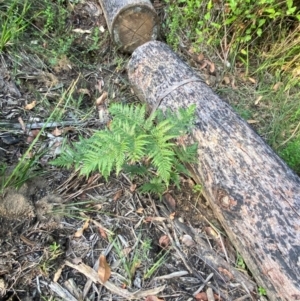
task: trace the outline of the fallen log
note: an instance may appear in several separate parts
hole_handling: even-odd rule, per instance
[[[132,53],[137,47],[151,40],[155,40],[158,35],[158,18],[154,8],[149,0],[98,0],[103,10],[110,34],[112,39],[121,51]]]
[[[128,74],[132,87],[139,98],[147,103],[154,109],[159,106],[163,110],[167,108],[175,111],[180,107],[184,108],[196,104],[196,120],[191,139],[198,143],[198,164],[192,167],[195,179],[204,186],[203,194],[210,204],[216,216],[221,222],[229,237],[244,260],[259,285],[266,289],[269,300],[300,300],[300,180],[258,135],[251,129],[249,125],[236,114],[230,106],[219,98],[202,80],[195,71],[187,65],[165,44],[154,41],[144,44],[135,50],[128,65]]]

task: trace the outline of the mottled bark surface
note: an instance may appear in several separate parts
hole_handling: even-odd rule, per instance
[[[265,288],[271,300],[300,300],[300,180],[272,150],[250,127],[247,123],[243,120],[202,81],[198,75],[164,44],[159,42],[149,42],[138,48],[133,54],[128,66],[129,79],[138,97],[154,108],[160,98],[159,107],[163,109],[168,108],[174,110],[196,104],[196,122],[191,139],[198,142],[198,165],[193,167],[195,176],[204,186],[204,194],[234,245],[241,254],[259,285]]]
[[[158,17],[150,1],[148,0],[99,0],[101,6],[103,10],[112,39],[114,42],[120,49],[122,51],[131,53],[139,46],[151,40],[155,40],[158,35]]]

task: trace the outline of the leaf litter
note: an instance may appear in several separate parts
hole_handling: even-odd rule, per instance
[[[60,299],[65,300],[145,300],[149,301],[174,300],[257,300],[256,286],[247,272],[236,269],[237,256],[227,237],[222,234],[221,227],[203,198],[193,191],[192,180],[181,178],[181,191],[171,187],[161,201],[148,195],[141,195],[136,188],[138,183],[121,174],[107,182],[98,173],[87,179],[76,171],[72,172],[56,169],[49,165],[49,161],[61,152],[64,141],[75,142],[79,135],[90,136],[94,130],[102,127],[109,121],[98,112],[104,112],[111,101],[137,101],[128,83],[123,69],[114,60],[115,50],[107,35],[89,68],[76,66],[76,61],[63,54],[50,70],[42,57],[37,59],[24,49],[20,52],[18,65],[23,70],[15,75],[19,85],[12,78],[14,58],[11,54],[1,58],[7,63],[0,71],[0,83],[3,87],[0,97],[0,163],[13,167],[41,132],[38,141],[33,148],[32,153],[42,153],[35,167],[47,171],[43,177],[34,177],[19,189],[7,188],[0,193],[0,296],[5,299],[22,300]],[[83,47],[83,37],[93,34],[90,28],[98,26],[102,34],[108,31],[97,1],[90,1],[73,6],[73,32],[79,35],[76,43]],[[62,119],[47,121],[51,107],[76,79],[76,89],[68,97],[74,100],[61,109]],[[215,73],[215,64],[205,60],[208,74]],[[129,58],[118,53],[119,59],[125,62]],[[212,225],[221,231],[216,232]],[[199,61],[206,59],[202,55]]]

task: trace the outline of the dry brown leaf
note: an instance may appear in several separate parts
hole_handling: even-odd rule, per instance
[[[36,101],[35,99],[34,101],[28,104],[23,108],[26,110],[31,110],[35,107],[37,102]]]
[[[61,275],[62,271],[64,267],[64,265],[63,265],[60,267],[59,268],[54,275],[53,280],[55,282],[57,282],[59,279]]]
[[[101,80],[99,80],[95,86],[96,90],[98,90],[100,93],[102,91],[103,81]]]
[[[93,209],[100,210],[102,209],[102,204],[97,204],[93,206],[95,208]]]
[[[26,141],[26,143],[30,144],[34,139],[35,138],[31,136],[27,136]]]
[[[164,299],[159,299],[158,297],[151,295],[150,295],[146,297],[145,301],[164,301]]]
[[[125,257],[127,257],[130,253],[132,250],[132,248],[131,247],[127,247],[123,249],[122,252]]]
[[[79,90],[78,88],[78,93],[90,96],[90,91],[88,89],[84,88],[80,88]]]
[[[34,129],[36,130],[31,130],[28,134],[26,141],[28,143],[30,143],[36,138],[40,131],[39,129]]]
[[[215,64],[212,62],[208,62],[209,67],[209,71],[210,73],[214,73],[215,71]]]
[[[104,283],[109,279],[111,275],[111,271],[110,267],[107,262],[106,259],[105,255],[101,254],[99,258],[99,264],[98,273],[100,280]]]
[[[122,190],[120,190],[122,189],[118,190],[114,196],[113,201],[116,201],[120,198],[122,194]]]
[[[77,238],[81,237],[83,234],[84,230],[86,230],[88,228],[90,220],[89,219],[87,220],[86,221],[82,227],[82,228],[79,229],[75,232],[74,237]]]
[[[205,68],[206,68],[207,64],[208,66],[208,61],[206,60],[205,59],[203,63],[200,67],[200,71],[201,70]]]
[[[231,280],[234,278],[233,274],[226,269],[225,269],[221,267],[219,267],[218,270],[220,273],[226,276]]]
[[[281,82],[277,82],[273,87],[273,89],[275,92],[279,90],[278,89],[284,84]]]
[[[58,73],[64,71],[68,71],[72,69],[72,64],[70,60],[68,59],[66,55],[62,55],[56,62],[55,66],[53,67],[56,72]],[[58,82],[58,79],[53,75],[52,75],[53,77],[52,82],[53,80],[53,84]],[[49,75],[48,75],[49,77],[51,76]]]
[[[136,184],[132,184],[129,189],[132,193],[133,192],[136,190],[137,186]]]
[[[190,247],[194,245],[195,245],[195,243],[190,235],[184,234],[186,235],[183,235],[182,239],[182,243],[188,247]]]
[[[197,61],[200,62],[204,60],[204,56],[201,52],[197,57]]]
[[[197,301],[208,301],[207,294],[205,292],[201,292],[199,293],[194,296],[196,300]]]
[[[30,136],[35,137],[33,138],[37,137],[40,132],[40,129],[35,129],[30,131]]]
[[[145,209],[141,207],[137,209],[136,212],[136,213],[141,214],[143,214],[144,210]]]
[[[260,96],[255,100],[254,104],[257,105],[263,97],[264,96]]]
[[[230,78],[227,76],[226,75],[223,79],[224,83],[227,85],[231,84],[230,83]]]
[[[101,237],[105,239],[107,239],[107,234],[103,228],[99,227],[98,229]]]
[[[215,301],[222,301],[223,299],[218,295],[214,293],[213,295],[215,299]]]
[[[63,132],[63,130],[59,129],[57,127],[52,131],[52,135],[57,136],[61,136],[61,135]]]
[[[174,211],[176,210],[176,202],[174,198],[168,193],[166,193],[165,195],[164,193],[165,200],[169,207]]]
[[[100,97],[96,99],[96,105],[98,106],[102,104],[103,104],[103,102],[107,99],[108,95],[108,94],[105,90]]]
[[[166,249],[170,244],[170,238],[166,235],[164,235],[160,237],[159,241],[159,245],[164,249]]]
[[[219,237],[218,233],[211,227],[205,227],[205,231],[207,235],[211,237],[216,239],[217,238]]]
[[[174,220],[176,213],[174,212],[170,214],[169,217],[171,220]]]
[[[252,77],[248,77],[248,79],[251,83],[256,84],[256,80],[253,78]]]

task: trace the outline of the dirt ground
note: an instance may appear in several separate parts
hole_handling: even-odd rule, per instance
[[[51,113],[51,108],[74,82],[73,100],[63,113],[63,122],[48,124],[27,156],[28,160],[38,154],[33,177],[19,189],[5,188],[0,198],[0,300],[170,300],[264,300],[258,294],[256,285],[241,259],[232,246],[192,179],[182,177],[181,190],[171,187],[161,200],[137,192],[138,181],[133,183],[125,174],[113,177],[107,182],[97,173],[87,179],[74,172],[53,167],[48,162],[60,152],[63,140],[76,141],[79,135],[88,136],[96,129],[103,127],[102,114],[111,101],[127,102],[138,102],[128,83],[125,69],[129,56],[119,54],[111,43],[103,16],[96,1],[90,1],[76,6],[68,18],[71,27],[84,31],[94,27],[103,27],[106,33],[99,49],[88,54],[90,62],[86,58],[83,50],[85,46],[84,35],[73,42],[74,57],[60,56],[55,65],[49,66],[42,54],[38,56],[27,47],[21,47],[18,55],[7,53],[1,55],[0,86],[0,163],[7,165],[11,171],[25,153]],[[94,102],[105,92],[109,93],[104,107],[98,108]],[[202,70],[202,76],[213,86],[218,77]],[[160,1],[155,1],[158,11],[163,9]],[[181,53],[184,59],[191,63],[191,57]],[[10,173],[2,175],[2,183]],[[75,62],[80,57],[82,65]],[[73,105],[80,98],[80,104]]]

